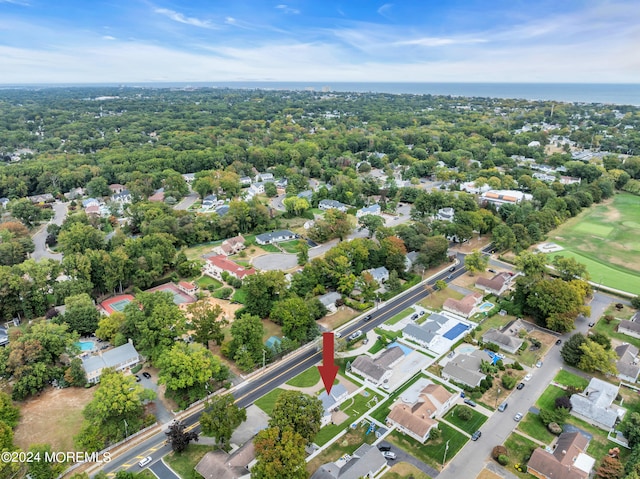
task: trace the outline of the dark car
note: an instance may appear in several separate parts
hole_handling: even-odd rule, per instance
[[[477,430],[478,431],[475,431],[471,437],[472,442],[473,441],[477,441],[481,436],[481,431]]]
[[[368,314],[370,315],[365,316],[363,319],[363,321],[368,321],[372,319],[372,315]]]
[[[491,273],[496,273],[496,270],[490,268],[490,269],[487,270]]]
[[[594,327],[595,324],[596,323],[592,322],[587,325],[590,327]]]
[[[468,398],[465,398],[464,401],[464,403],[472,407],[476,407],[477,405],[474,401]]]
[[[149,379],[151,378],[151,374],[145,371],[145,372],[142,373],[142,374],[145,378]]]
[[[413,314],[411,317],[412,320],[414,320],[418,319],[419,315],[418,317],[418,314]]]
[[[135,378],[136,382],[140,382],[141,380],[141,378],[137,375],[135,375]]]
[[[516,389],[519,390],[523,389],[525,386],[526,385],[522,382],[521,382],[517,385]]]
[[[456,268],[453,266],[449,268],[450,273],[451,272],[455,271]]]
[[[560,345],[562,342],[562,340],[561,339],[557,339],[555,343],[556,345]]]
[[[378,449],[383,452],[392,450],[390,444],[385,442],[382,442],[377,445],[377,447]]]

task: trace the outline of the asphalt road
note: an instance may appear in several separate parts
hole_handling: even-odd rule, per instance
[[[236,399],[236,403],[241,407],[246,407],[252,404],[261,397],[302,372],[320,363],[322,353],[313,343],[291,355],[282,361],[267,368],[264,373],[252,378],[235,390],[233,394]],[[372,316],[371,321],[365,321],[361,318],[351,322],[347,327],[340,330],[343,335],[347,335],[359,329],[366,333],[378,326],[409,306],[429,295],[425,287],[419,287],[402,297],[387,302],[381,305],[378,310],[369,312]],[[134,471],[139,470],[137,463],[143,458],[149,455],[156,459],[170,452],[170,447],[164,444],[165,438],[164,433],[159,433],[140,444],[132,447],[125,453],[114,459],[102,468],[108,474],[114,473],[121,469]],[[434,284],[437,279],[446,279],[450,274],[452,280],[465,273],[464,266],[458,266],[454,273],[445,271],[428,284]],[[198,420],[201,412],[196,412],[183,421],[189,426],[195,426],[199,432]]]
[[[174,205],[173,209],[178,210],[186,210],[192,205],[196,202],[199,197],[198,193],[194,192],[191,192],[178,203]]]
[[[47,230],[47,225],[51,223],[62,225],[63,222],[67,215],[67,204],[57,201],[53,203],[54,217],[47,224],[42,226],[32,238],[35,247],[34,251],[30,256],[36,260],[40,260],[42,258],[50,258],[58,261],[62,261],[63,255],[59,253],[51,253],[46,247],[45,241],[48,235]]]
[[[160,459],[148,467],[159,479],[180,479],[180,477],[175,473]]]

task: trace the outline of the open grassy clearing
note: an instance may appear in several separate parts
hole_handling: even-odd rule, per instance
[[[470,434],[472,434],[480,428],[488,418],[488,417],[475,410],[471,409],[469,406],[463,405],[457,405],[444,416],[444,420],[454,425],[460,429]],[[471,411],[472,415],[470,419],[464,420],[459,417],[458,412],[462,409],[466,409]]]
[[[212,450],[211,446],[193,444],[189,444],[185,450],[181,453],[172,452],[164,458],[165,460],[170,467],[183,479],[197,479],[201,477],[194,469],[197,464],[208,451]]]
[[[291,386],[298,387],[309,387],[313,386],[318,383],[320,379],[320,375],[318,369],[313,366],[297,376],[286,382],[286,384]]]
[[[294,241],[289,241],[280,243],[278,244],[284,251],[288,253],[295,254],[298,252],[298,246],[301,240],[292,240]]]
[[[603,319],[600,319],[591,330],[596,332],[601,333],[611,338],[616,339],[622,342],[626,342],[640,348],[640,339],[632,337],[617,331],[617,327],[621,320],[615,320],[608,322]]]
[[[430,294],[424,299],[419,302],[421,306],[434,310],[440,310],[445,300],[449,298],[461,299],[465,296],[463,294],[450,288],[445,289],[440,291],[436,291]]]
[[[592,207],[571,219],[549,234],[549,240],[559,244],[566,249],[551,256],[562,255],[575,257],[579,261],[587,265],[592,281],[623,290],[632,292],[640,290],[640,253],[640,197],[629,194],[622,193],[616,195],[613,199],[602,204]]]
[[[556,386],[548,386],[535,404],[538,409],[546,409],[551,410],[555,409],[555,402],[556,398],[561,397],[566,395],[566,393],[563,389]]]
[[[222,283],[219,281],[206,275],[202,275],[196,282],[198,286],[202,289],[209,289],[210,285],[211,286],[213,287],[210,289],[216,289],[221,287]]]
[[[266,414],[270,415],[273,410],[276,401],[280,394],[284,389],[276,388],[260,398],[255,401],[255,405],[262,409]]]
[[[388,441],[438,470],[442,470],[442,463],[451,460],[469,439],[466,436],[453,428],[441,422],[438,427],[442,433],[437,440],[428,439],[424,445],[414,439],[395,430],[387,436]]]
[[[415,308],[411,307],[408,308],[395,315],[391,318],[385,322],[386,324],[393,325],[397,323],[406,317],[411,315],[415,313]]]

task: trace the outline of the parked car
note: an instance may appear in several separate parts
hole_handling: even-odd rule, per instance
[[[382,442],[377,445],[377,447],[381,452],[390,451],[391,447],[388,442]]]
[[[152,461],[152,457],[151,456],[147,456],[138,463],[139,467],[144,467]]]
[[[137,375],[135,375],[135,378],[136,382],[140,382],[141,380],[141,378]]]
[[[536,366],[537,368],[541,368],[543,366],[543,362],[541,361],[537,361]]]
[[[504,412],[508,406],[508,404],[506,401],[502,403],[498,406],[498,411],[500,412]]]
[[[521,382],[517,385],[516,389],[519,390],[523,389],[525,386],[526,385],[522,382]]]
[[[468,398],[465,398],[463,402],[468,405],[472,407],[476,407],[477,405],[474,401]]]
[[[593,322],[591,322],[587,325],[590,327],[594,327],[595,323]]]
[[[421,316],[423,316],[425,313],[424,309],[423,311],[422,309],[419,314]]]
[[[142,374],[145,378],[149,379],[151,378],[151,374],[150,373],[145,371],[145,372],[142,373]]]
[[[557,339],[555,343],[556,345],[560,345],[562,342],[562,340],[561,339]]]
[[[521,413],[517,413],[514,417],[514,421],[516,421],[516,422],[521,420],[523,416],[523,414]]]
[[[347,337],[348,342],[349,341],[353,341],[357,339],[363,335],[363,334],[362,330],[357,330],[359,331],[356,331]]]
[[[418,314],[414,314],[410,317],[412,318],[410,319],[416,321],[414,320],[418,319],[419,315]]]
[[[389,451],[385,451],[381,453],[385,458],[386,459],[391,460],[395,460],[397,456],[396,455],[394,452]]]
[[[488,268],[488,272],[493,273],[495,274],[496,272],[496,270],[490,268],[489,270]]]
[[[523,377],[524,381],[528,381],[532,378],[532,374],[531,373],[527,373],[529,374],[526,374],[524,378]]]
[[[471,439],[473,441],[477,441],[481,436],[481,431],[477,430],[472,434]]]

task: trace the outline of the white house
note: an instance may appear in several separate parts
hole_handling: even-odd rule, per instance
[[[381,215],[381,209],[380,205],[376,204],[370,206],[364,207],[356,211],[356,217],[359,218],[366,215],[374,215],[378,216]]]
[[[325,294],[318,297],[318,300],[324,305],[328,312],[328,314],[332,314],[337,312],[336,302],[342,298],[341,294],[337,292],[330,292]]]
[[[347,212],[348,206],[336,200],[325,199],[320,201],[318,205],[319,209],[323,210],[336,209],[343,212]]]
[[[443,208],[439,209],[435,217],[436,220],[452,222],[454,218],[455,211],[454,208],[448,207],[447,208]]]
[[[490,190],[485,192],[481,196],[481,200],[499,206],[506,203],[513,204],[521,203],[523,201],[530,201],[533,197],[531,194],[525,193],[515,190]]]
[[[351,365],[351,371],[356,374],[362,376],[365,380],[377,385],[382,383],[392,375],[392,368],[404,358],[404,353],[401,348],[397,346],[393,346],[383,351],[377,358],[373,359],[369,356],[365,355],[358,356]]]
[[[208,209],[213,208],[213,207],[218,205],[218,200],[216,195],[215,194],[212,194],[205,196],[202,201],[202,206],[204,209]]]
[[[613,404],[618,394],[619,386],[607,382],[596,378],[592,378],[587,387],[582,393],[574,394],[570,397],[571,407],[572,405],[571,414],[593,425],[605,430],[609,430],[615,425],[618,420],[622,420],[626,410]]]
[[[321,427],[323,427],[331,422],[332,414],[333,410],[346,400],[349,394],[345,386],[341,384],[335,384],[331,389],[331,393],[328,395],[324,389],[318,397],[322,403],[323,407],[323,415],[321,423]]]
[[[214,255],[207,258],[203,269],[203,273],[216,279],[222,280],[222,273],[226,272],[230,275],[235,277],[238,279],[242,279],[247,276],[256,273],[256,270],[252,268],[247,269],[229,260],[224,255]]]
[[[263,245],[292,240],[298,238],[296,234],[288,230],[280,230],[278,231],[270,232],[256,235],[256,243]]]
[[[640,362],[638,356],[639,351],[637,347],[628,343],[625,343],[615,348],[615,351],[619,358],[620,359],[616,362],[616,366],[618,373],[617,377],[622,380],[632,383],[636,382],[640,373]]]
[[[244,177],[240,177],[239,181],[242,186],[248,186],[252,184],[252,180],[251,177],[247,176],[242,176]]]
[[[263,194],[265,191],[264,183],[260,182],[258,182],[250,185],[245,194],[245,198],[248,200],[252,199],[255,196],[259,194]]]
[[[446,364],[441,373],[443,378],[455,381],[473,388],[478,386],[486,376],[480,369],[481,363],[483,361],[491,362],[491,357],[484,351],[477,350],[469,354],[459,354],[453,358]]]
[[[472,194],[480,194],[491,190],[491,187],[489,185],[485,184],[481,186],[476,186],[475,182],[465,182],[460,185],[460,190],[465,191]]]
[[[272,173],[258,173],[255,177],[255,182],[272,182],[274,181],[274,177]]]
[[[620,320],[620,323],[618,325],[618,332],[622,333],[635,338],[640,338],[640,315],[636,314],[631,320]]]
[[[102,372],[105,368],[112,368],[117,371],[121,371],[134,366],[140,362],[141,357],[132,344],[131,339],[129,342],[105,352],[99,352],[98,355],[86,357],[82,359],[82,366],[85,371],[87,378],[87,382],[92,383],[99,383]]]

